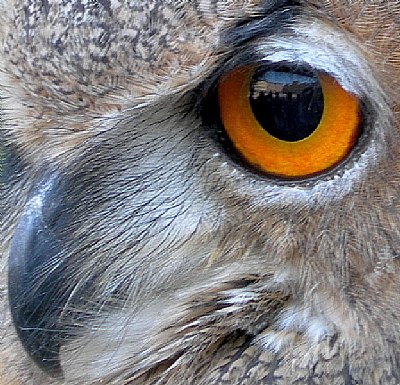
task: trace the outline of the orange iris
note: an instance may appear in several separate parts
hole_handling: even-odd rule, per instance
[[[360,121],[360,109],[358,99],[353,95],[347,92],[331,77],[325,74],[318,74],[318,79],[322,90],[324,106],[322,116],[316,129],[306,138],[292,142],[279,139],[267,132],[267,127],[263,128],[254,115],[249,96],[251,83],[255,70],[254,66],[245,66],[231,71],[221,79],[218,88],[218,96],[221,119],[225,130],[233,145],[242,157],[255,168],[264,173],[281,177],[292,178],[302,178],[320,173],[333,167],[345,158],[354,146],[358,136]]]

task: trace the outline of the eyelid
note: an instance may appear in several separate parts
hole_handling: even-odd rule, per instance
[[[373,86],[375,90],[381,89],[374,77],[368,59],[360,48],[360,43],[352,40],[351,35],[331,24],[327,21],[322,21],[310,16],[300,15],[290,27],[289,33],[263,37],[256,44],[256,50],[259,62],[278,63],[282,62],[308,66],[314,70],[326,73],[335,78],[344,90],[352,93],[361,98],[366,97],[370,94],[368,83],[362,80],[367,77],[369,81],[374,82]]]

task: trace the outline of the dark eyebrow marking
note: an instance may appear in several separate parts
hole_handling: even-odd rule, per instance
[[[233,28],[223,34],[221,43],[222,45],[235,46],[242,45],[260,35],[271,35],[280,31],[283,26],[287,26],[293,23],[295,16],[297,16],[302,8],[300,2],[295,0],[264,0],[260,6],[261,11],[259,16],[242,20]]]
[[[225,30],[221,31],[220,36],[218,52],[221,61],[214,71],[199,88],[202,95],[207,95],[213,90],[219,79],[222,75],[235,67],[259,62],[262,58],[257,48],[257,40],[263,37],[285,33],[291,25],[295,23],[296,17],[302,13],[304,8],[298,0],[264,0],[258,8],[259,13],[240,20],[239,22]]]

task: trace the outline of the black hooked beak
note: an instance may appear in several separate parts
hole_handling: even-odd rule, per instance
[[[51,175],[42,178],[31,195],[16,226],[9,253],[9,272],[8,279],[9,303],[14,324],[22,344],[34,362],[42,369],[52,376],[62,376],[59,354],[61,343],[67,337],[60,324],[60,318],[69,293],[64,290],[62,271],[58,268],[62,262],[60,255],[61,243],[58,230],[60,226],[60,212],[59,177]]]

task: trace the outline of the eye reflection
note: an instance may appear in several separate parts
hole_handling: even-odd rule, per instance
[[[324,108],[323,94],[318,77],[311,73],[306,75],[299,74],[282,70],[268,70],[258,69],[252,78],[250,86],[250,103],[255,117],[263,128],[273,136],[284,141],[295,142],[306,138],[316,129],[321,119]]]

